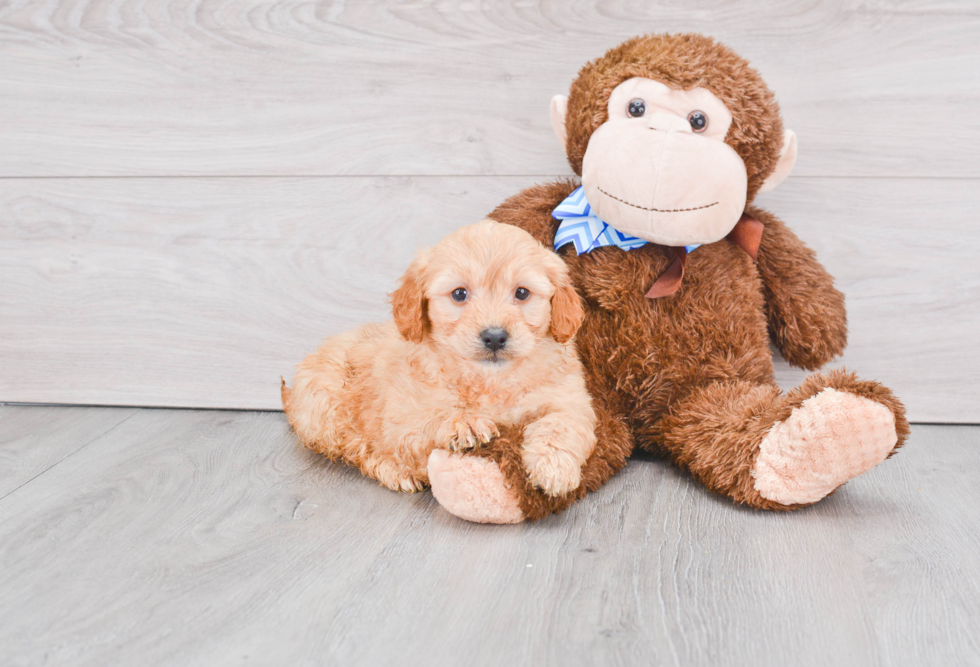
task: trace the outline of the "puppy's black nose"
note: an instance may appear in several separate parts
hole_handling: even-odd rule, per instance
[[[505,346],[508,339],[508,332],[503,328],[495,327],[486,329],[481,332],[480,337],[483,342],[485,347],[493,352],[497,352]]]

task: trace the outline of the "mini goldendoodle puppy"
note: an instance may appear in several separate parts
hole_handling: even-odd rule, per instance
[[[476,447],[496,436],[498,426],[524,425],[524,462],[532,483],[551,496],[561,495],[580,486],[580,469],[595,446],[595,416],[572,338],[583,320],[582,305],[569,280],[565,263],[525,232],[513,226],[486,220],[456,231],[415,260],[392,295],[394,322],[370,325],[330,338],[298,366],[291,390],[282,386],[283,405],[290,423],[304,445],[331,458],[346,461],[393,490],[415,491],[428,485],[426,466],[429,455],[436,448],[455,450]]]

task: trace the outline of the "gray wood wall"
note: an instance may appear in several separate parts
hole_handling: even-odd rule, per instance
[[[793,177],[759,201],[783,217],[819,254],[848,296],[852,343],[840,364],[895,387],[916,421],[980,422],[980,356],[974,347],[980,330],[980,6],[974,0],[697,2],[315,2],[247,0],[11,0],[0,5],[0,401],[253,408],[278,407],[278,378],[325,336],[387,315],[384,298],[416,249],[482,217],[505,197],[532,183],[571,173],[547,121],[550,96],[565,91],[581,64],[631,35],[659,31],[699,31],[716,36],[752,60],[778,94],[787,124],[800,136],[801,155]],[[780,380],[789,387],[804,375],[781,364]]]

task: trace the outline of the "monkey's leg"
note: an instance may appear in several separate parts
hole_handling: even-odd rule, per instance
[[[710,489],[757,508],[787,510],[815,503],[849,480],[880,463],[904,443],[909,431],[902,405],[889,390],[878,383],[858,380],[854,375],[841,371],[809,376],[800,386],[783,396],[776,386],[739,381],[716,383],[697,388],[673,407],[660,424],[660,439],[672,458]]]
[[[624,466],[633,445],[633,439],[622,419],[614,416],[596,401],[594,406],[597,419],[595,448],[583,466],[579,487],[562,496],[552,497],[532,485],[522,461],[523,427],[519,426],[501,429],[500,435],[488,444],[461,454],[454,454],[437,449],[429,456],[428,475],[433,494],[439,503],[449,512],[463,519],[485,523],[517,523],[525,519],[536,520],[565,509],[588,493],[599,488],[616,472]]]

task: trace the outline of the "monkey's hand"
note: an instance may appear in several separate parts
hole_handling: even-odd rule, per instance
[[[748,212],[766,225],[758,253],[758,267],[763,284],[767,306],[769,330],[776,345],[786,360],[792,365],[811,370],[819,368],[843,352],[847,338],[847,325],[843,294],[834,287],[832,277],[818,261],[813,251],[806,247],[785,224],[768,212],[758,209],[752,209]]]

